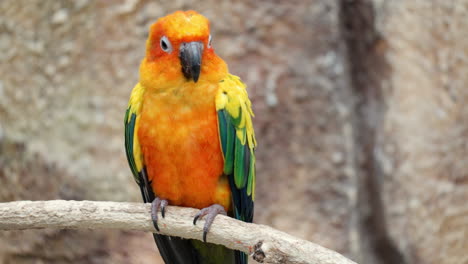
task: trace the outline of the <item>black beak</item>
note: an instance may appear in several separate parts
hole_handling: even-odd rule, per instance
[[[182,43],[180,47],[179,56],[181,63],[182,67],[182,71],[184,75],[188,80],[192,79],[196,83],[198,80],[200,75],[202,55],[203,49],[203,42],[190,42],[188,43]]]

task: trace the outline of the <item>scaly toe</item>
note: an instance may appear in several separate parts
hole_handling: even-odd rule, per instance
[[[218,204],[214,204],[206,208],[201,209],[195,216],[193,222],[194,225],[196,225],[197,220],[206,216],[205,222],[203,230],[203,241],[206,242],[206,238],[212,224],[216,216],[219,214],[227,215],[226,211],[225,211],[224,207]]]
[[[158,217],[157,213],[160,208],[161,208],[161,212],[163,219],[165,215],[165,209],[168,204],[168,202],[167,200],[163,200],[159,198],[156,198],[152,201],[151,206],[151,215],[154,227],[159,232],[160,230],[158,226]]]

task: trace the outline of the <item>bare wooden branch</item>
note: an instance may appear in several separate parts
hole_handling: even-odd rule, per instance
[[[0,230],[13,230],[53,228],[78,229],[82,228],[91,229],[109,229],[134,230],[150,232],[156,232],[152,224],[149,204],[135,203],[102,202],[88,201],[70,201],[57,200],[53,201],[21,201],[5,203],[0,203]],[[245,223],[219,214],[215,220],[207,237],[208,242],[224,245],[229,248],[238,250],[251,254],[255,260],[265,263],[295,263],[330,264],[350,264],[354,262],[333,251],[308,241],[297,238],[264,225]],[[192,222],[194,216],[198,211],[194,209],[169,206],[166,210],[166,217],[160,219],[160,234],[182,237],[189,239],[202,239],[202,229],[204,222],[200,220],[195,227]]]

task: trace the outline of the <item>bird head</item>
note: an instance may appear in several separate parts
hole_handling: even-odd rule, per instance
[[[150,31],[146,46],[146,55],[140,67],[140,81],[146,86],[162,88],[171,86],[173,87],[184,82],[190,82],[194,83],[207,80],[213,81],[220,80],[227,73],[227,67],[223,60],[218,57],[214,52],[211,42],[210,27],[208,19],[194,11],[178,11],[159,19],[150,27]]]

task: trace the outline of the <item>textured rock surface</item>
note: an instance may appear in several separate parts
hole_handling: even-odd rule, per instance
[[[65,198],[125,201],[140,201],[140,195],[128,169],[123,149],[123,113],[131,89],[138,79],[138,66],[143,54],[148,26],[158,17],[178,9],[196,9],[212,20],[213,46],[228,63],[232,72],[238,75],[248,84],[256,115],[255,126],[259,144],[256,213],[255,220],[339,251],[361,263],[467,263],[468,212],[466,145],[468,113],[466,108],[468,75],[467,1],[385,1],[381,0],[329,1],[203,1],[176,0],[163,3],[142,0],[112,1],[22,1],[0,0],[0,162],[0,200]],[[36,259],[48,263],[146,263],[158,257],[150,235],[137,233],[57,231],[0,233],[0,263],[33,263]]]
[[[391,66],[391,75],[381,82],[384,88],[386,109],[385,118],[378,141],[376,151],[383,169],[380,180],[383,186],[383,195],[389,234],[396,243],[408,263],[468,263],[468,164],[467,160],[468,146],[468,92],[467,88],[468,82],[468,21],[466,17],[468,10],[468,1],[420,1],[396,1],[377,3],[377,28],[387,42],[386,58]]]

